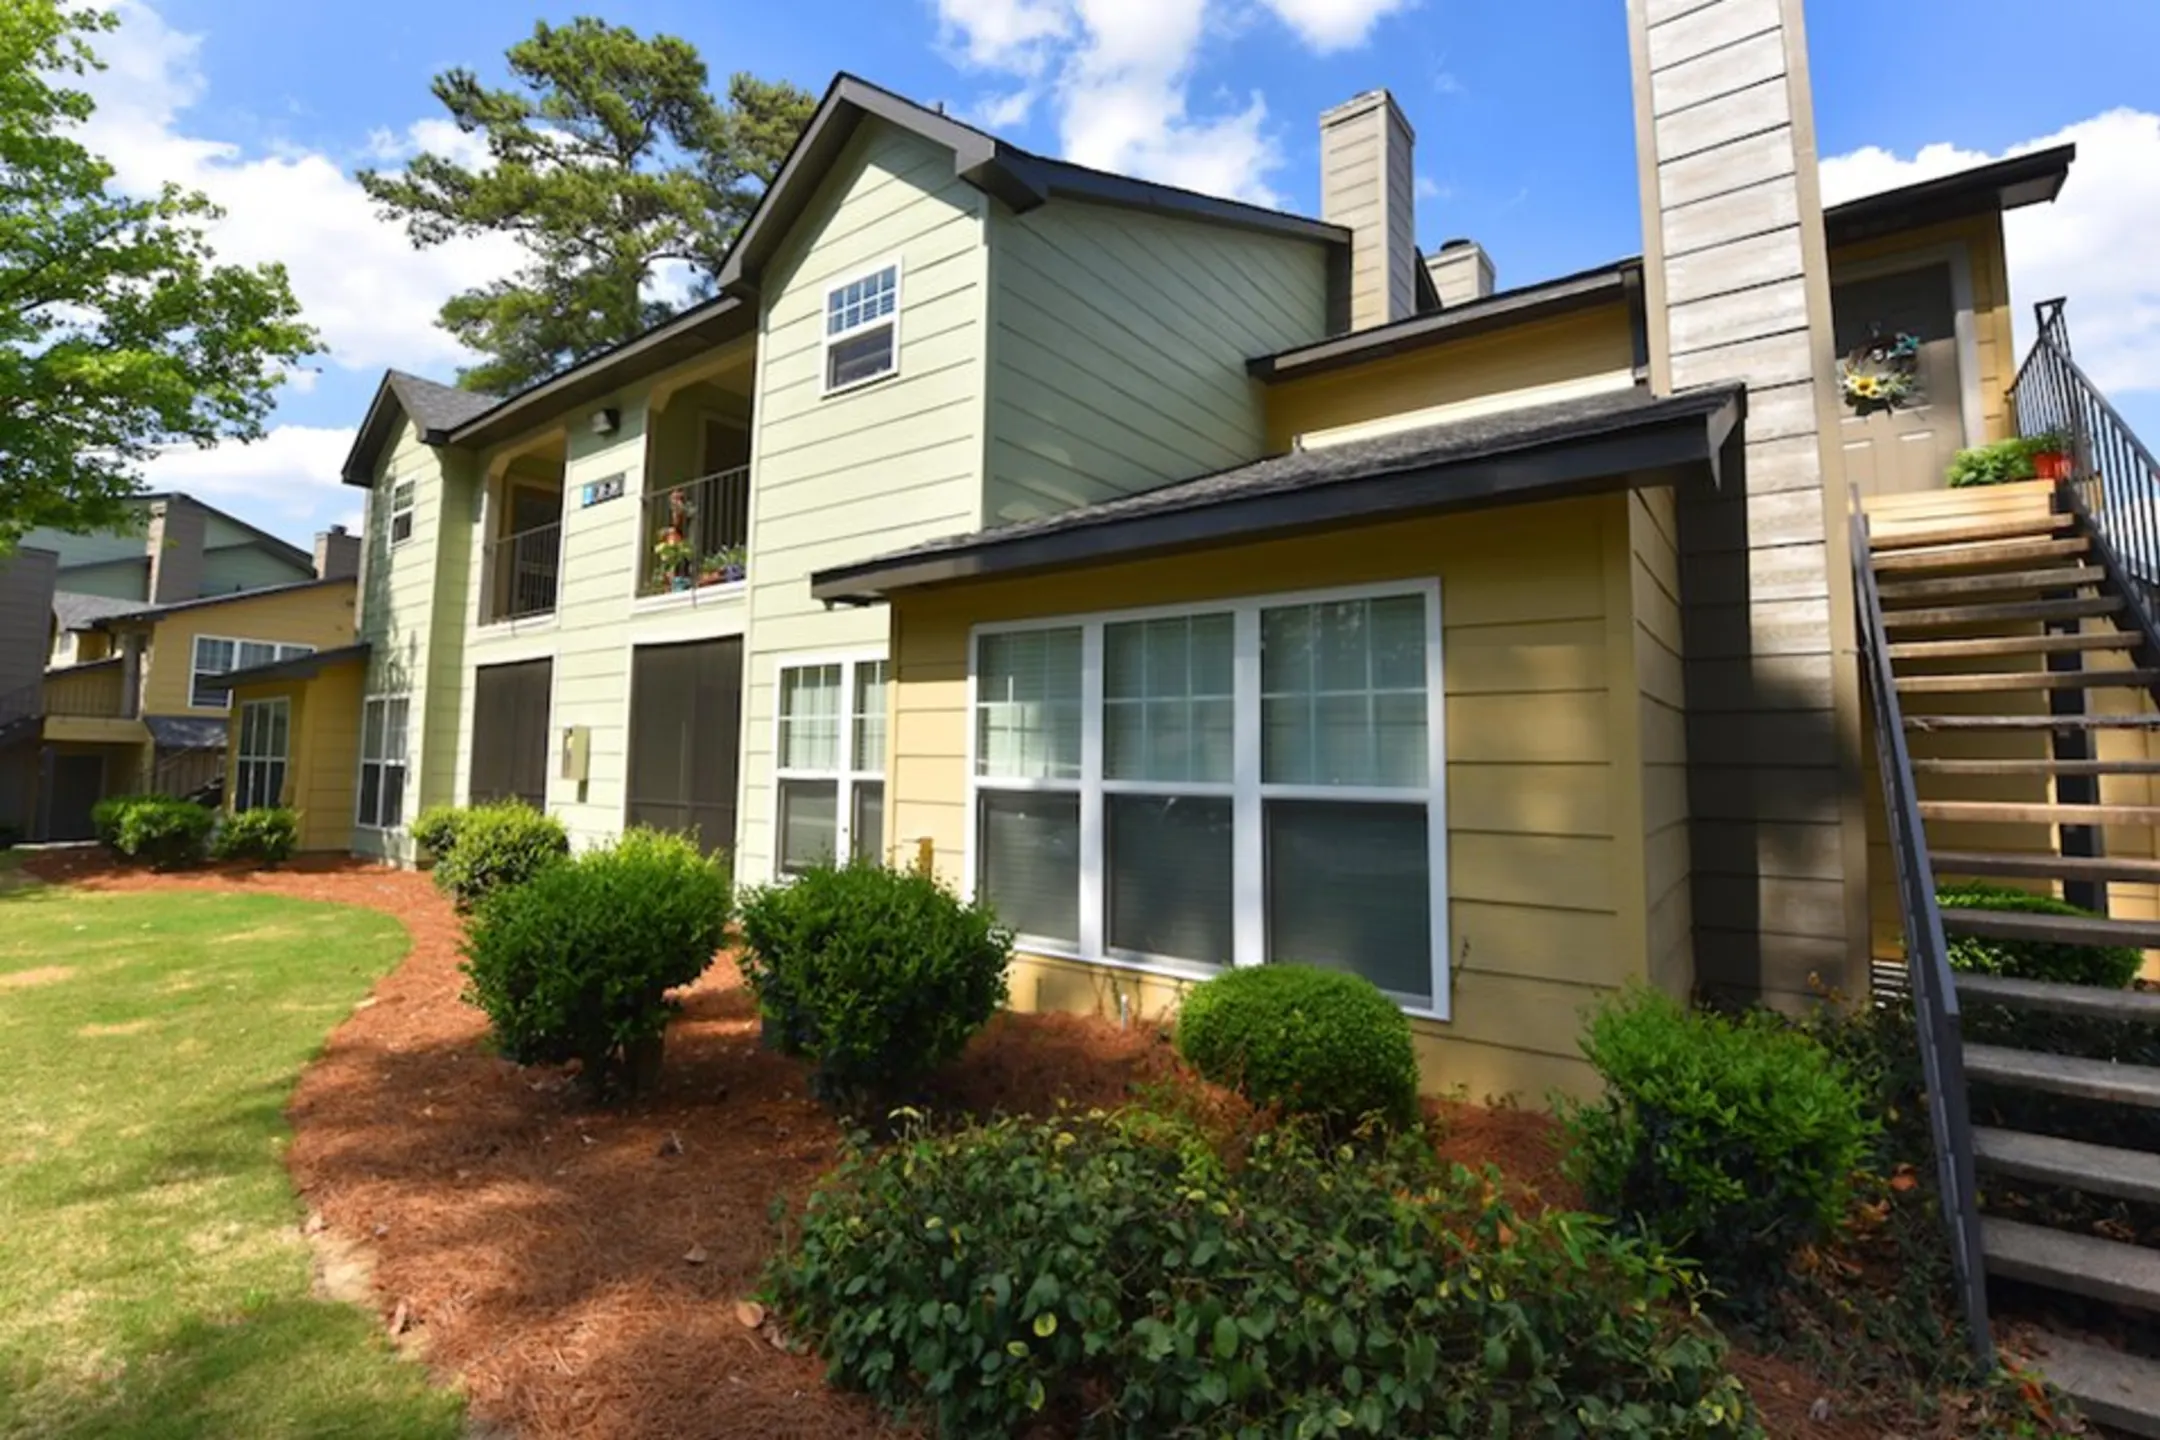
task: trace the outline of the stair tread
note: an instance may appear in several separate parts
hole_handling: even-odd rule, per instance
[[[2125,630],[2049,635],[1984,636],[1898,642],[1886,647],[1891,661],[1999,655],[2023,655],[2133,649],[2139,644],[2138,638]]]
[[[1986,823],[2037,823],[2067,826],[2106,825],[2160,825],[2160,806],[2128,804],[2077,804],[2041,801],[1965,801],[1921,800],[1918,805],[1923,820]]]
[[[2010,565],[2061,558],[2071,558],[2091,552],[2091,541],[2082,535],[2064,539],[2024,539],[1890,551],[1877,554],[1870,561],[1878,575],[1907,574],[1939,570],[1975,569],[1993,565]]]
[[[2044,757],[2009,759],[1958,759],[1929,757],[1913,759],[1914,773],[1958,775],[2050,775],[2073,776],[2145,775],[2160,774],[2160,759],[2136,760],[2066,760]]]
[[[2160,1251],[2015,1221],[1991,1218],[1982,1218],[1982,1244],[1989,1274],[2044,1285],[2115,1303],[2160,1310]]]
[[[1914,524],[1913,528],[1894,530],[1886,534],[1870,533],[1870,551],[1897,550],[2055,533],[2075,528],[2075,517],[2065,514],[2048,513],[2011,520]]]
[[[2085,1419],[2113,1427],[2150,1440],[2160,1440],[2160,1362],[2121,1351],[2049,1334],[2041,1339],[2046,1353],[2034,1357],[2047,1381],[2065,1396]]]
[[[2077,588],[2102,584],[2107,578],[2105,568],[2089,565],[2068,565],[1959,576],[1894,581],[1878,585],[1878,596],[1885,602],[2009,591]]]
[[[2028,670],[1897,676],[1895,683],[1901,693],[2007,692],[2105,688],[2147,689],[2160,684],[2160,669],[2087,669],[2067,671]]]
[[[1953,850],[1932,850],[1931,858],[1936,874],[2046,877],[2079,880],[2160,883],[2160,860],[2109,856],[2071,856],[2052,853],[1985,852]]]
[[[1972,1044],[1964,1046],[1964,1066],[1968,1079],[2151,1108],[2160,1108],[2160,1068],[2132,1065],[1995,1046]]]
[[[1955,976],[1958,995],[1967,999],[2094,1019],[2160,1021],[2160,993],[1965,973]]]
[[[2147,1202],[2160,1201],[2160,1157],[2150,1153],[2030,1133],[1975,1126],[1972,1132],[1976,1164],[1994,1173],[2063,1186],[2087,1192]]]
[[[1892,629],[1928,628],[2000,622],[2021,622],[2092,618],[2120,611],[2124,602],[2115,595],[2086,598],[2004,602],[1884,611],[1885,626]]]
[[[2160,948],[2160,920],[2132,920],[2095,916],[2072,916],[1949,907],[1940,910],[1944,931],[1989,938],[2037,940],[2079,945],[2128,945],[2144,948]]]
[[[1905,716],[1905,729],[1921,731],[2011,731],[2097,729],[2160,729],[2160,714],[2141,714],[1988,716],[1933,715]]]

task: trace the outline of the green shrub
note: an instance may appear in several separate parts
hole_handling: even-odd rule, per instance
[[[438,853],[433,873],[436,885],[454,898],[460,909],[471,909],[497,890],[524,884],[542,870],[558,863],[569,853],[568,837],[560,821],[521,802],[511,801],[470,807],[451,822],[438,815],[430,831],[439,835],[445,823],[449,826],[450,849]]]
[[[811,1197],[799,1234],[769,1267],[764,1294],[792,1328],[814,1340],[835,1383],[866,1392],[891,1411],[928,1415],[946,1438],[1028,1434],[1038,1412],[1093,1414],[1099,1434],[1161,1437],[1380,1435],[1682,1437],[1759,1436],[1742,1390],[1725,1369],[1723,1341],[1693,1313],[1694,1287],[1684,1267],[1582,1215],[1515,1213],[1493,1175],[1438,1169],[1407,1144],[1384,1156],[1317,1149],[1291,1128],[1258,1136],[1232,1169],[1196,1133],[1160,1116],[1132,1113],[997,1122],[955,1134],[912,1133],[878,1152],[857,1148]]]
[[[1948,957],[1954,969],[1973,973],[2120,989],[2129,985],[2143,965],[2142,953],[2133,947],[1953,935],[1948,937]],[[2051,897],[2008,887],[1972,883],[1939,889],[1937,899],[1942,907],[2088,918],[2095,913]]]
[[[1011,939],[987,909],[963,902],[929,877],[867,864],[815,868],[786,883],[751,892],[742,906],[743,971],[778,1049],[813,1061],[817,1091],[830,1102],[851,1108],[903,1098],[923,1079],[959,1054],[969,1039],[1005,1001]]]
[[[439,862],[453,850],[468,811],[461,807],[437,805],[424,808],[415,818],[408,829],[411,836],[427,860]]]
[[[1602,1103],[1563,1108],[1571,1140],[1570,1168],[1593,1202],[1643,1234],[1701,1262],[1713,1282],[1735,1300],[1750,1301],[1776,1280],[1794,1250],[1840,1224],[1873,1130],[1856,1079],[1820,1043],[1780,1018],[1761,1012],[1737,1018],[1687,1009],[1658,992],[1633,991],[1610,1003],[1591,1020],[1581,1047],[1607,1084]]]
[[[97,803],[92,812],[94,834],[106,847],[122,857],[165,869],[201,860],[216,817],[213,810],[191,801],[160,795],[138,795],[111,798]]]
[[[2017,482],[2034,479],[2037,472],[2032,458],[2036,448],[2026,439],[2014,437],[1989,444],[1966,448],[1956,454],[1946,472],[1946,483],[1951,488],[1970,488]]]
[[[725,872],[682,837],[633,828],[612,845],[543,867],[523,884],[497,889],[482,902],[469,929],[463,969],[470,982],[464,998],[486,1012],[501,1052],[520,1063],[581,1062],[581,1080],[596,1094],[630,1093],[649,1085],[665,1027],[675,1008],[666,992],[698,979],[724,941],[732,900]]]
[[[212,839],[212,853],[215,859],[250,861],[272,866],[291,857],[298,844],[298,813],[291,809],[278,807],[258,807],[223,818]]]
[[[1305,966],[1268,965],[1232,970],[1198,987],[1182,1003],[1176,1031],[1177,1050],[1208,1079],[1235,1087],[1259,1105],[1278,1105],[1288,1112],[1313,1114],[1340,1128],[1377,1112],[1388,1124],[1408,1124],[1417,1115],[1418,1072],[1409,1023],[1399,1006],[1363,977]]]

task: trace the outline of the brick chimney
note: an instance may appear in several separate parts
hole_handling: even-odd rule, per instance
[[[1444,310],[1490,296],[1494,291],[1495,273],[1490,258],[1480,245],[1471,240],[1458,238],[1446,241],[1440,251],[1427,259],[1426,266]]]
[[[335,579],[352,577],[358,574],[361,551],[360,538],[348,532],[342,523],[316,535],[314,545],[314,571],[318,579]]]
[[[1352,330],[1361,330],[1409,317],[1416,312],[1416,268],[1419,262],[1415,243],[1413,131],[1387,89],[1368,91],[1321,114],[1321,194],[1323,219],[1352,230],[1350,321]]]
[[[206,517],[202,507],[184,495],[172,495],[151,503],[145,546],[149,564],[148,590],[145,599],[154,605],[200,598],[203,575]]]

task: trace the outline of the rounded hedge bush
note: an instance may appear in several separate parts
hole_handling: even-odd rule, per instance
[[[216,819],[216,812],[196,802],[164,795],[131,795],[99,801],[92,810],[93,833],[108,849],[127,859],[165,869],[201,860]]]
[[[409,834],[426,859],[437,863],[453,849],[468,811],[460,806],[436,805],[424,808],[410,824]]]
[[[958,1055],[973,1035],[1005,1001],[1012,940],[988,909],[965,902],[927,876],[866,864],[816,867],[786,882],[747,895],[741,913],[742,969],[777,1049],[815,1063],[814,1087],[824,1100],[850,1109],[905,1100],[924,1078]]]
[[[1401,1008],[1369,981],[1351,974],[1295,965],[1266,965],[1232,970],[1198,987],[1183,1002],[1176,1029],[1177,1050],[1208,1079],[1235,1088],[1259,1105],[1280,1105],[1286,1112],[1316,1115],[1336,1126],[1354,1124],[1373,1113],[1398,1126],[1415,1120],[1419,1076],[1409,1023]]]
[[[273,865],[288,859],[297,848],[299,816],[294,810],[281,807],[258,807],[225,817],[219,824],[211,844],[212,857],[222,861],[251,861],[266,865]]]
[[[2130,946],[2081,945],[2058,942],[1955,935],[1947,937],[1951,967],[1971,973],[2121,989],[2128,986],[2143,966],[2142,952]],[[1969,884],[1938,890],[1938,903],[1943,907],[2073,917],[2091,917],[2095,913],[2049,896],[2003,886]]]
[[[657,1067],[660,1039],[675,1008],[666,993],[699,978],[725,940],[732,894],[726,873],[682,836],[632,829],[613,844],[543,867],[524,884],[498,889],[480,903],[464,948],[469,985],[464,998],[487,1012],[499,1049],[519,1063],[581,1062],[581,1082],[597,1094],[631,1093],[648,1086]]]
[[[447,849],[430,848],[438,855],[433,873],[436,885],[453,897],[460,909],[472,909],[497,890],[522,885],[544,869],[559,863],[569,852],[568,836],[559,820],[521,802],[509,801],[470,807],[452,819],[438,814],[429,833],[439,839],[448,835]]]

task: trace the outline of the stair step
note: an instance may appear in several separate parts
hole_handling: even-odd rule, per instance
[[[1992,716],[1926,715],[1904,717],[1905,729],[1925,732],[1990,731],[2101,730],[2105,729],[2136,730],[2160,728],[2160,714],[2142,713],[2136,714]]]
[[[2016,540],[1885,552],[1874,556],[1872,566],[1879,575],[1900,574],[1940,570],[1968,569],[2075,558],[2090,553],[2090,539],[2079,536],[2065,539]]]
[[[1900,581],[1878,585],[1878,595],[1886,604],[1900,601],[1952,597],[1998,592],[2080,588],[2104,583],[2107,577],[2104,568],[2087,565],[2074,565],[1960,576]]]
[[[2007,977],[1960,973],[1954,979],[1960,999],[2105,1021],[2133,1020],[2160,1023],[2160,993],[2131,989],[2115,990],[2100,986],[2057,983]]]
[[[1896,678],[1896,687],[1900,693],[2017,692],[2104,688],[2147,689],[2160,684],[2160,669],[2102,669],[2063,671],[2032,670],[1901,676]]]
[[[1976,1127],[1972,1131],[1976,1164],[1994,1173],[2147,1203],[2160,1203],[2160,1156],[2138,1151],[1986,1127]]]
[[[1931,524],[1885,534],[1870,534],[1870,551],[1898,550],[2054,534],[2072,530],[2076,524],[2075,518],[2067,514],[2048,513],[2018,519]]]
[[[1997,622],[2037,622],[2089,618],[2112,614],[2123,608],[2123,601],[2117,596],[1991,603],[1885,611],[1885,627],[1899,629],[1944,627]]]
[[[2091,857],[2041,853],[1983,852],[1932,850],[1931,859],[1936,875],[2009,876],[2106,882],[2113,881],[2160,884],[2160,860],[2126,857]]]
[[[2068,1399],[2083,1418],[2149,1440],[2160,1440],[2160,1362],[2112,1349],[2049,1334],[2041,1339],[2046,1353],[2035,1358],[2045,1379]]]
[[[2147,1309],[2160,1309],[2160,1251],[2015,1221],[1982,1218],[1982,1241],[1988,1274],[2042,1285],[2112,1303]]]
[[[2060,760],[2049,757],[2018,759],[1963,759],[1917,758],[1911,763],[1915,773],[1954,775],[2030,775],[2091,776],[2160,774],[2160,760]]]
[[[2139,638],[2125,631],[2097,631],[2066,634],[1974,637],[1898,642],[1886,647],[1890,660],[1922,660],[2135,649]]]
[[[1959,823],[2036,823],[2065,826],[2121,825],[2146,826],[2160,824],[2160,806],[2115,804],[2068,804],[2049,802],[1947,801],[1921,800],[1918,805],[1923,819]]]
[[[2127,945],[2142,948],[2160,948],[2160,920],[2133,920],[2094,916],[2072,916],[1946,907],[1940,911],[1945,932],[1989,938],[2044,941],[2076,945]]]
[[[1964,1068],[1969,1081],[1987,1081],[2012,1087],[2160,1109],[2160,1068],[2133,1065],[1970,1043],[1963,1048]]]

